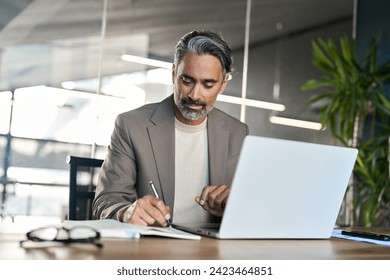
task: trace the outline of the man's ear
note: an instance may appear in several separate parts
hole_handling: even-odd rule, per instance
[[[174,83],[175,79],[175,64],[173,64],[172,67],[172,83]]]
[[[218,94],[222,94],[224,91],[228,83],[229,78],[229,74],[225,74],[225,75],[224,79],[222,83],[219,91]]]

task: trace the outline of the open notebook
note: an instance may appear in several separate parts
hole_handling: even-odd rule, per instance
[[[294,239],[329,238],[335,224],[357,155],[357,149],[254,136],[247,136],[244,142],[235,174],[223,218],[219,228],[215,225],[210,229],[208,224],[173,224],[177,228],[198,234],[224,239]]]
[[[89,226],[95,229],[100,232],[102,238],[139,238],[142,236],[156,236],[181,239],[198,240],[202,238],[198,235],[193,234],[170,227],[161,227],[145,226],[122,223],[116,220],[110,219],[106,219],[104,220],[68,220],[64,221],[63,226],[66,228],[71,228],[75,226]]]

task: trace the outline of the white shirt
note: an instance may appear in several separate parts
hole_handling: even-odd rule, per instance
[[[177,223],[184,222],[208,222],[210,218],[210,214],[195,202],[195,197],[200,195],[202,188],[209,184],[209,166],[208,151],[207,128],[207,119],[199,125],[186,125],[175,119],[175,192],[174,203],[173,222]]]

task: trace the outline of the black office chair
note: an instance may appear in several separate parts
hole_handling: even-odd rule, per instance
[[[91,158],[79,157],[68,155],[66,161],[70,166],[69,196],[68,214],[67,217],[68,220],[92,220],[92,204],[95,194],[95,190],[96,186],[95,179],[104,160]]]

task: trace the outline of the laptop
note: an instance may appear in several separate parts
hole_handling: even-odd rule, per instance
[[[221,239],[325,239],[330,237],[336,222],[357,155],[357,149],[351,148],[286,140],[248,135],[244,141],[223,217],[220,224],[173,224],[176,228],[193,233]]]

